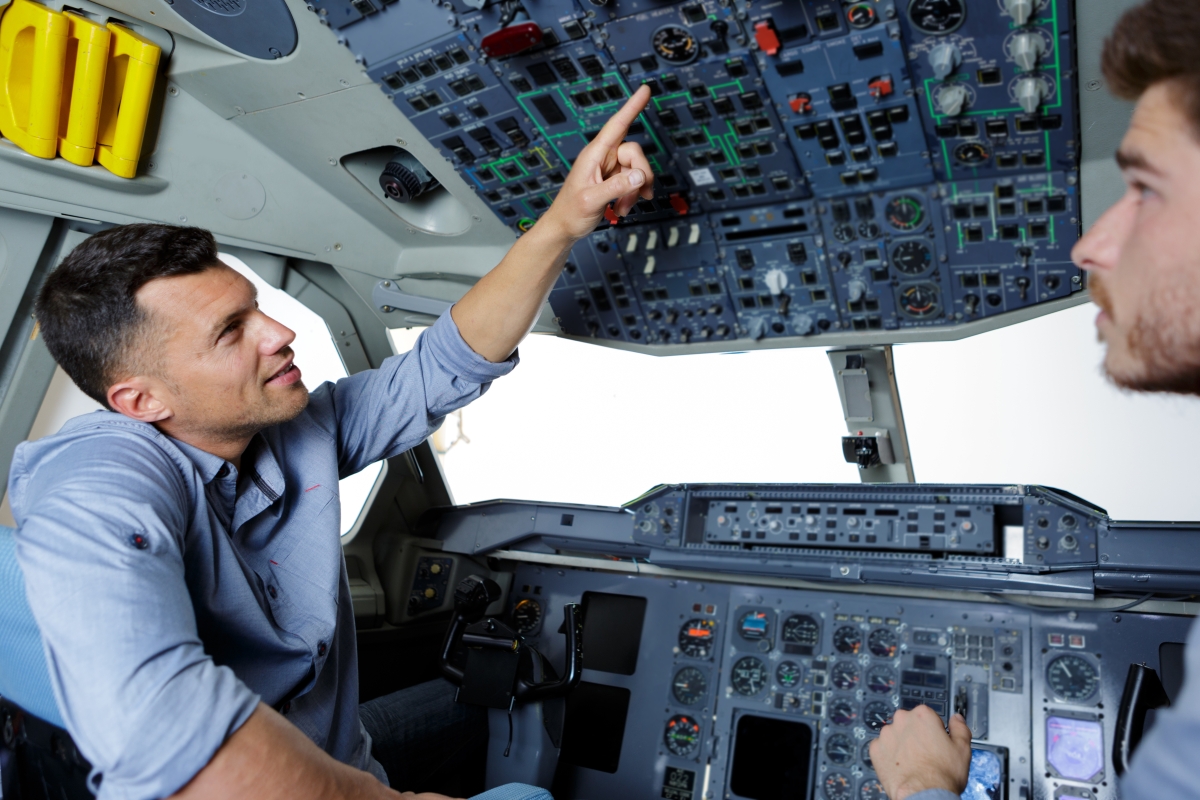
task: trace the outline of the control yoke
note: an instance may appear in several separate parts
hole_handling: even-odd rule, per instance
[[[500,586],[491,580],[472,575],[463,579],[455,589],[454,600],[455,615],[443,644],[440,662],[441,674],[459,687],[458,702],[508,710],[515,703],[526,702],[565,695],[579,683],[582,672],[582,613],[579,605],[573,603],[564,605],[564,634],[566,638],[566,660],[563,677],[559,678],[545,657],[529,646],[515,630],[499,620],[484,617],[486,608],[501,596]],[[457,666],[452,660],[461,643],[467,649],[464,666]]]

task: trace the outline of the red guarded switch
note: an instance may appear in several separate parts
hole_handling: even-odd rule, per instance
[[[894,90],[892,79],[890,76],[883,76],[870,81],[868,84],[869,91],[872,97],[879,99],[891,95]]]
[[[617,215],[613,206],[610,205],[605,208],[604,215],[605,219],[611,224],[613,225],[617,224],[620,218]]]
[[[669,197],[670,203],[673,209],[680,215],[686,215],[689,210],[689,205],[686,198],[681,193],[672,193]]]
[[[755,39],[760,49],[769,55],[776,55],[781,46],[781,42],[775,29],[774,24],[771,20],[766,20],[755,23]]]
[[[801,114],[807,114],[812,112],[812,100],[811,95],[804,93],[799,93],[789,98],[789,106],[794,113]]]
[[[484,36],[480,44],[480,49],[488,56],[494,58],[502,58],[518,54],[541,43],[543,38],[542,28],[536,22],[525,22],[502,28]]]

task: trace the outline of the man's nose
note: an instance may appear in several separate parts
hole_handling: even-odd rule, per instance
[[[275,353],[291,344],[296,337],[295,332],[276,320],[264,314],[263,319],[263,334],[260,346],[264,353],[269,355]]]
[[[1132,217],[1136,210],[1131,196],[1127,194],[1102,215],[1072,249],[1071,258],[1078,267],[1085,270],[1107,271],[1115,267],[1125,240],[1129,233]]]

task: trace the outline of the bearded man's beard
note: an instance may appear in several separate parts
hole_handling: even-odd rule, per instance
[[[1115,384],[1130,391],[1165,392],[1189,395],[1200,395],[1200,308],[1176,287],[1163,295],[1155,308],[1155,318],[1151,319],[1144,312],[1129,324],[1122,318],[1121,323],[1128,330],[1125,345],[1134,363],[1126,367],[1114,368],[1106,359],[1105,374]],[[1087,282],[1094,302],[1116,323],[1110,296],[1102,278],[1093,272]],[[1110,341],[1108,345],[1111,349],[1115,344]]]

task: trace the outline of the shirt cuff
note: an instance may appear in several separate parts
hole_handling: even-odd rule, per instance
[[[908,800],[961,800],[960,795],[954,793],[948,790],[940,789],[928,789],[909,796]]]
[[[479,384],[488,383],[511,372],[519,362],[519,353],[515,350],[506,360],[497,363],[489,361],[476,353],[464,340],[451,314],[451,309],[447,309],[439,318],[423,335],[427,345],[436,353],[438,361],[450,371],[467,380]]]

